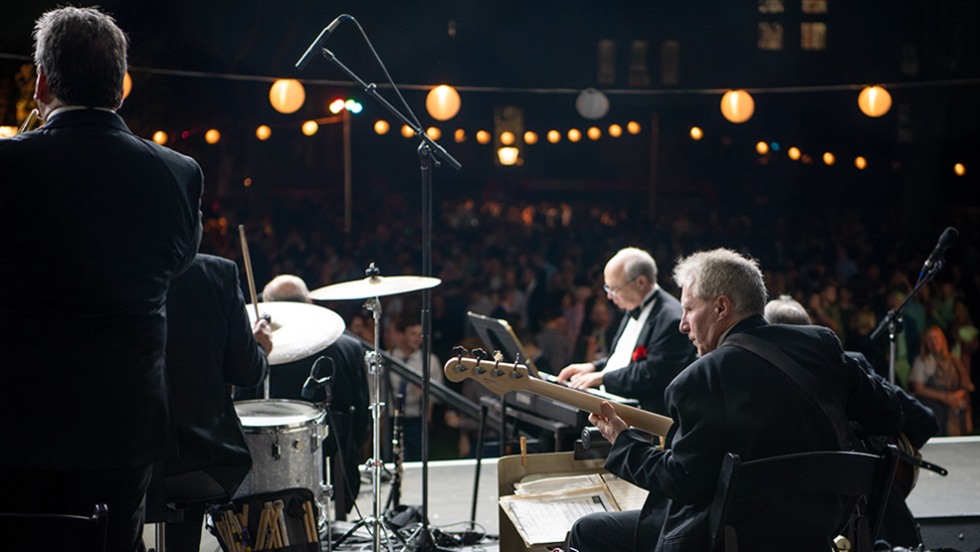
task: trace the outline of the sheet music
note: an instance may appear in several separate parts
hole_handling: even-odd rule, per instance
[[[501,497],[500,504],[528,547],[544,544],[553,544],[563,542],[572,525],[578,518],[591,513],[615,510],[603,485],[568,491],[530,495],[513,495]]]

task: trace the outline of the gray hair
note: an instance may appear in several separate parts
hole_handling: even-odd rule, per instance
[[[782,295],[770,301],[766,305],[764,311],[764,316],[768,322],[776,324],[803,325],[811,325],[811,320],[805,308],[798,302],[788,295]]]
[[[128,39],[112,17],[94,8],[62,7],[44,13],[36,22],[33,33],[34,43],[34,62],[44,73],[49,89],[53,95],[67,104],[91,107],[117,108],[122,102],[123,81],[127,68]]]
[[[732,302],[736,313],[760,314],[764,312],[767,296],[763,276],[755,259],[749,258],[731,250],[720,248],[714,250],[698,252],[679,260],[673,271],[673,277],[676,284],[681,287],[688,285],[688,292],[696,298],[711,300],[725,294]]]
[[[621,261],[623,264],[624,275],[628,281],[632,281],[642,275],[646,276],[652,284],[657,284],[657,265],[651,254],[645,250],[634,247],[627,247],[619,250],[608,262]]]

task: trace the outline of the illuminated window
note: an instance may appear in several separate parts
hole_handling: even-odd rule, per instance
[[[827,27],[825,23],[821,22],[803,22],[801,25],[801,49],[811,51],[821,51],[826,49],[826,43]]]
[[[782,24],[773,22],[759,22],[758,27],[758,50],[778,51],[783,49],[783,28]]]
[[[783,13],[785,10],[785,4],[784,0],[758,0],[758,13]]]
[[[827,0],[801,0],[801,11],[806,14],[823,14],[827,13],[828,5]]]

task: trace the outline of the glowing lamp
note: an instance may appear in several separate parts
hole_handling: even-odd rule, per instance
[[[216,129],[209,129],[205,134],[205,139],[206,143],[211,144],[215,144],[220,140],[221,136],[220,132]]]
[[[582,134],[580,130],[574,128],[567,131],[567,137],[569,141],[575,143],[581,140]]]
[[[827,165],[831,166],[835,164],[836,158],[834,154],[830,152],[825,152],[822,156],[823,163]]]
[[[510,146],[506,146],[498,149],[497,153],[498,155],[498,159],[501,165],[510,166],[517,164],[519,157],[519,152],[518,148]]]
[[[695,126],[690,128],[689,134],[692,139],[697,141],[703,139],[703,130],[699,127]]]
[[[608,132],[610,136],[616,138],[620,137],[623,133],[623,129],[621,125],[617,124],[613,124],[608,127]]]
[[[308,120],[303,123],[301,127],[302,133],[307,136],[311,136],[315,135],[318,131],[319,125],[316,121],[312,120]]]
[[[752,116],[754,112],[754,101],[751,95],[747,92],[743,90],[729,90],[723,96],[721,102],[721,111],[723,115],[728,121],[738,124],[748,121]]]
[[[412,128],[407,125],[402,124],[401,131],[400,131],[402,136],[406,138],[412,138],[415,134]]]
[[[152,140],[156,143],[160,145],[166,144],[169,138],[167,133],[161,130],[157,130],[153,135]]]
[[[537,143],[539,139],[537,133],[530,131],[526,131],[524,134],[524,141],[526,144],[533,145]]]
[[[601,136],[601,130],[597,127],[590,127],[587,131],[587,135],[589,139],[594,141],[599,139]]]
[[[333,114],[338,114],[345,109],[345,101],[341,98],[337,98],[332,100],[328,106],[328,110]]]
[[[256,130],[256,136],[260,141],[264,141],[268,139],[271,135],[271,128],[267,125],[260,125]]]
[[[870,117],[880,117],[884,115],[889,111],[892,104],[892,100],[888,91],[878,85],[863,88],[858,97],[858,106],[864,114]]]
[[[629,121],[627,124],[627,131],[631,134],[636,135],[641,131],[641,127],[639,123],[635,121]]]
[[[760,155],[765,155],[770,151],[769,146],[766,142],[762,141],[756,142],[755,148],[756,152]]]
[[[966,168],[964,164],[962,163],[957,163],[955,164],[954,165],[954,174],[961,177],[965,175],[966,173]]]
[[[476,134],[476,139],[479,144],[488,144],[491,139],[491,134],[487,131],[483,130],[479,130]]]
[[[453,87],[446,85],[438,85],[430,90],[426,98],[426,108],[431,117],[439,121],[445,121],[451,119],[460,111],[461,101],[459,94]]]
[[[516,138],[513,132],[507,131],[503,131],[500,135],[499,139],[501,144],[505,146],[509,146],[514,144]]]
[[[467,139],[465,130],[461,128],[457,128],[454,133],[454,139],[456,143],[462,143]]]
[[[385,120],[377,120],[374,124],[374,131],[379,135],[384,135],[388,133],[390,129],[389,123]]]
[[[295,79],[280,79],[275,81],[270,89],[269,97],[272,107],[277,111],[284,114],[290,114],[295,112],[300,109],[305,101],[305,91],[301,83]]]
[[[867,168],[867,160],[863,156],[859,156],[855,158],[854,163],[855,167],[860,170],[863,170]]]
[[[431,126],[426,129],[426,134],[430,139],[434,140],[438,140],[442,137],[441,131],[438,127]]]
[[[802,153],[797,147],[790,147],[787,151],[787,155],[791,160],[796,161],[801,159]]]
[[[561,133],[556,130],[549,130],[547,134],[547,140],[551,143],[558,143],[561,139]]]

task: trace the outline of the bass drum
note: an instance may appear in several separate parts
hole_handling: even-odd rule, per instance
[[[325,484],[321,447],[327,432],[324,422],[325,412],[310,404],[298,401],[278,399],[241,401],[235,402],[235,408],[242,425],[252,460],[252,468],[233,498],[299,487],[311,489],[321,512],[325,512],[323,485]]]

